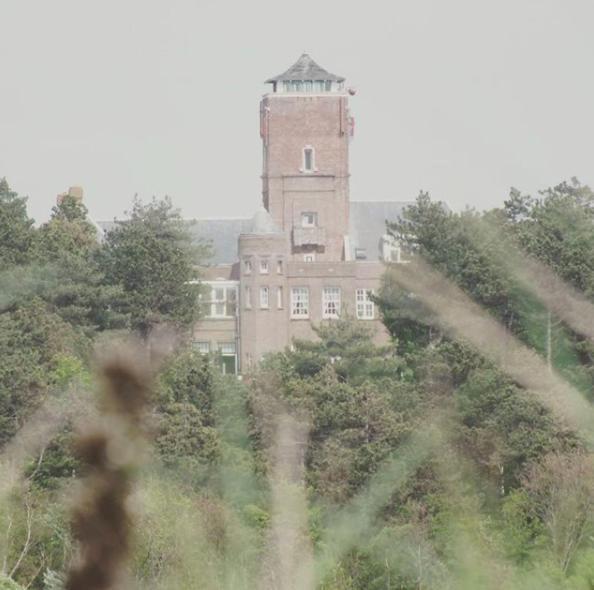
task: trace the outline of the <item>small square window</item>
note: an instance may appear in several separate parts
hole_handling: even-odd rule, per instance
[[[309,254],[305,254],[304,257],[304,262],[308,263],[313,262],[315,262],[315,254],[311,253]]]
[[[317,212],[303,212],[301,215],[301,224],[303,228],[316,227],[317,225]]]

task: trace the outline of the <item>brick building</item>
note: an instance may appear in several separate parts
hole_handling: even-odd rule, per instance
[[[202,298],[204,318],[195,325],[194,342],[200,351],[221,353],[225,372],[240,372],[269,352],[283,349],[295,338],[305,339],[315,337],[312,327],[347,313],[373,326],[377,341],[386,341],[387,335],[370,296],[379,286],[385,260],[400,262],[400,249],[386,234],[385,222],[398,216],[407,202],[349,201],[349,144],[353,136],[354,122],[349,109],[350,90],[345,89],[343,77],[328,73],[305,54],[284,73],[269,79],[270,91],[263,96],[260,105],[260,133],[263,145],[262,189],[263,207],[252,219],[197,220],[193,227],[197,237],[212,242],[214,253],[211,265],[204,269],[205,293]]]

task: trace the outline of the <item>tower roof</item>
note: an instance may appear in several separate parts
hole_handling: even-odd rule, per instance
[[[285,80],[295,80],[299,81],[312,80],[326,80],[338,82],[343,82],[346,78],[330,73],[315,62],[308,54],[304,53],[287,71],[274,77],[268,79],[265,83],[273,83]]]

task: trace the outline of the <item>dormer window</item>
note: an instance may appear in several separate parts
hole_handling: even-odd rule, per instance
[[[303,161],[302,172],[310,173],[315,171],[315,154],[313,146],[305,146],[303,149]]]

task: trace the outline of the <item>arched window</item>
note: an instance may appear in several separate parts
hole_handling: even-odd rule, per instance
[[[303,161],[302,172],[315,172],[315,154],[313,146],[305,146],[303,149]]]

